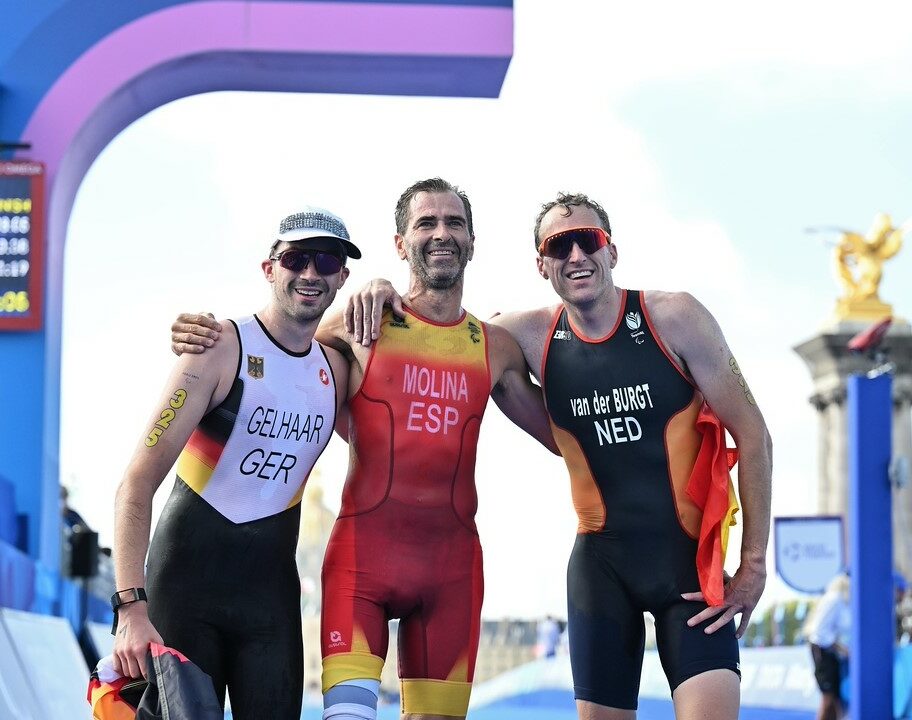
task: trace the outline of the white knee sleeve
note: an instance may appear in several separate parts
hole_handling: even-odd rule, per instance
[[[338,703],[324,709],[322,716],[323,720],[377,720],[377,710],[364,705],[349,703]]]
[[[324,705],[323,720],[376,720],[377,716],[376,706],[379,694],[379,681],[370,679],[355,679],[342,682],[332,687],[324,693]]]

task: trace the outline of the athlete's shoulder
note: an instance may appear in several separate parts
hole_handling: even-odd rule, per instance
[[[231,320],[223,319],[220,321],[222,329],[218,341],[211,347],[206,348],[206,352],[197,354],[185,353],[178,358],[176,371],[182,373],[184,377],[195,382],[211,383],[214,389],[214,396],[218,396],[220,403],[237,376],[240,359],[240,342],[236,325]]]
[[[676,347],[681,344],[685,344],[720,334],[718,324],[708,309],[691,293],[683,291],[652,291],[644,291],[644,300],[645,308],[654,326],[665,341]]]
[[[218,363],[228,360],[236,362],[240,346],[240,340],[237,323],[239,321],[232,319],[222,319],[218,321],[222,328],[218,341],[203,354],[194,357],[202,358],[205,362]]]
[[[526,342],[542,339],[548,332],[561,305],[544,307],[521,311],[513,311],[496,315],[487,321],[489,325],[501,327],[508,332],[522,345]]]
[[[642,292],[646,310],[654,321],[664,322],[669,321],[685,321],[690,317],[708,313],[707,309],[690,293],[685,291],[669,291],[647,290]]]
[[[539,367],[550,329],[556,316],[560,309],[560,305],[553,306],[498,314],[488,321],[489,332],[506,332],[519,346],[529,367]]]
[[[353,338],[346,330],[344,319],[344,311],[340,310],[325,315],[316,330],[315,337],[322,346],[332,348],[346,355],[350,354]]]

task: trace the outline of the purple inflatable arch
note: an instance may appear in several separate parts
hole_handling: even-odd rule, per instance
[[[64,238],[76,191],[92,162],[117,133],[150,110],[181,97],[219,90],[234,90],[496,97],[512,55],[512,0],[474,0],[376,2],[211,0],[187,2],[172,0],[102,0],[89,6],[75,0],[47,0],[11,17],[9,50],[0,49],[0,83],[4,112],[0,114],[0,138],[31,143],[30,157],[46,164],[48,196],[45,317],[43,330],[0,334],[0,353],[10,361],[0,379],[0,396],[23,411],[13,419],[0,419],[0,467],[15,487],[17,507],[28,519],[27,550],[49,568],[57,568],[59,535],[58,482],[60,355]]]

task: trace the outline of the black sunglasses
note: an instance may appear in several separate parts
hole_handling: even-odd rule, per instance
[[[282,267],[294,273],[301,273],[308,267],[312,258],[317,273],[322,276],[336,275],[344,266],[344,260],[336,255],[328,252],[311,250],[289,249],[269,259],[273,261],[278,261]]]
[[[538,250],[541,255],[564,261],[569,256],[573,245],[577,244],[584,253],[591,254],[603,247],[607,247],[611,243],[611,239],[604,229],[598,227],[574,228],[573,229],[554,234],[544,239],[539,246]]]

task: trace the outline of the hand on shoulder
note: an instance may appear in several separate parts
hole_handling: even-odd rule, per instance
[[[217,341],[224,326],[216,320],[212,313],[180,313],[171,327],[171,348],[174,353],[179,356],[185,353],[204,353],[206,348],[213,347]]]

